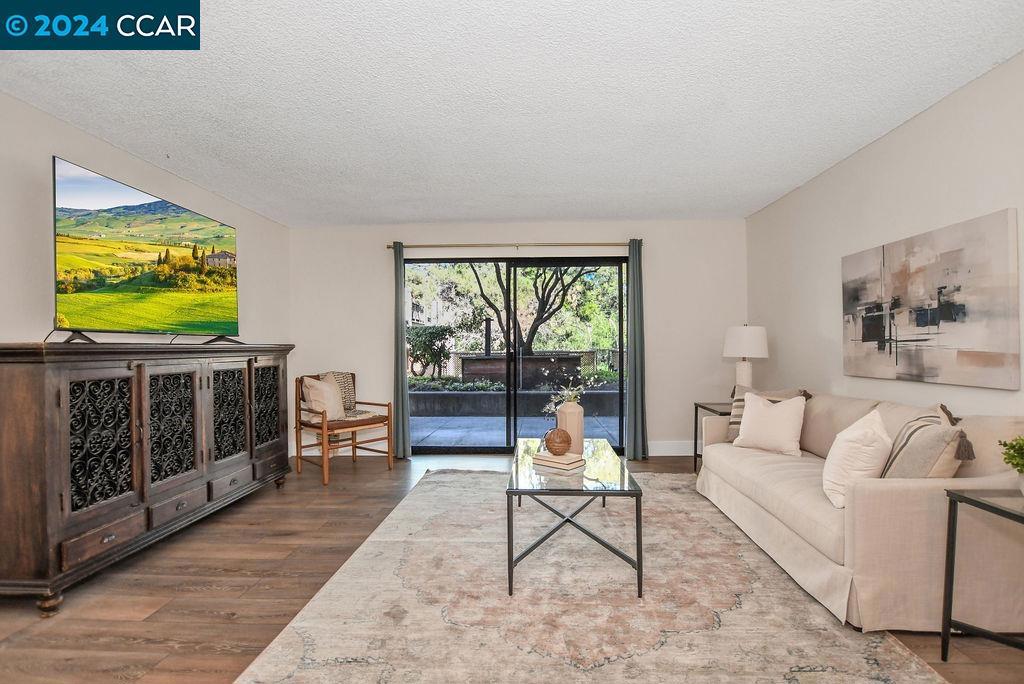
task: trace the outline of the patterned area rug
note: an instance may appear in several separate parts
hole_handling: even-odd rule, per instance
[[[517,567],[514,597],[507,596],[505,529],[505,473],[439,471],[427,475],[238,680],[242,682],[436,682],[552,681],[877,682],[941,682],[939,675],[887,633],[864,634],[838,623],[708,501],[695,492],[693,475],[641,473],[635,476],[644,490],[644,598],[637,599],[634,570],[570,526],[562,529]],[[579,515],[582,523],[631,554],[634,548],[633,501],[610,498],[606,509],[596,502]],[[517,552],[557,522],[553,514],[526,498],[516,513]],[[571,510],[581,499],[544,499],[562,510]]]

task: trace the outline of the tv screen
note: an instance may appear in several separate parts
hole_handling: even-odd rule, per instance
[[[54,205],[56,316],[57,329],[84,331],[213,335],[238,335],[236,229],[54,156]]]

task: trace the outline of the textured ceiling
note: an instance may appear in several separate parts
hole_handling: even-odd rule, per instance
[[[219,0],[203,3],[202,50],[196,53],[108,52],[0,53],[0,88],[168,170],[291,227],[422,221],[745,217],[1024,48],[1024,3],[1019,0],[786,1],[560,0],[373,0],[278,3]]]

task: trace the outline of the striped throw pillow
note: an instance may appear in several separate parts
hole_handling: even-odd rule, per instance
[[[918,417],[907,422],[896,435],[890,454],[881,474],[882,478],[908,478],[953,477],[962,462],[974,459],[973,446],[963,431],[951,425],[944,415],[932,414]]]
[[[321,380],[328,382],[333,382],[338,388],[341,393],[343,400],[346,414],[355,410],[356,399],[354,385],[354,374],[350,372],[345,372],[331,371],[320,375]]]
[[[744,395],[749,392],[756,394],[774,403],[802,396],[806,399],[810,399],[811,395],[802,389],[793,389],[766,391],[758,391],[748,387],[736,385],[733,391],[733,396],[726,441],[733,442],[738,436],[744,410]]]

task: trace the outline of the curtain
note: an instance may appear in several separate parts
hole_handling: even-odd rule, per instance
[[[395,292],[394,387],[394,402],[393,406],[394,422],[394,450],[396,458],[405,458],[411,455],[411,442],[409,422],[409,395],[407,373],[407,358],[405,314],[405,293],[404,248],[402,242],[393,242],[395,277]]]
[[[629,242],[627,294],[627,327],[626,354],[627,376],[626,380],[625,453],[628,458],[635,460],[647,457],[648,449],[645,403],[645,375],[644,362],[645,354],[642,275],[642,240],[632,238]]]

